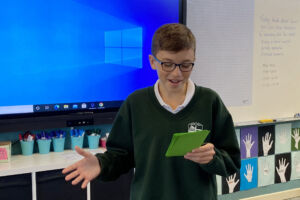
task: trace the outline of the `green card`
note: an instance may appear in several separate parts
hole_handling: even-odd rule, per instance
[[[165,155],[166,157],[177,156],[183,156],[187,153],[192,151],[194,149],[201,146],[205,140],[208,135],[210,131],[208,130],[201,130],[201,131],[182,133],[177,133],[173,134],[173,136],[167,151]]]

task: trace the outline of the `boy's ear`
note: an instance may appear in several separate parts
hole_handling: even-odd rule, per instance
[[[152,69],[155,70],[156,70],[155,60],[153,56],[150,54],[149,57],[149,61]]]

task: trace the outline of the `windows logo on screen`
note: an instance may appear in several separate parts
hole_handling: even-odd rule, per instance
[[[138,28],[125,29],[105,32],[105,63],[116,64],[124,65],[138,68],[142,68],[142,48],[143,44],[142,37],[142,28],[138,27]]]

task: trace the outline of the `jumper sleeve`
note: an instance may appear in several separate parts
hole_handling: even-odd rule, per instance
[[[237,140],[232,118],[219,96],[217,96],[216,100],[213,105],[213,127],[211,131],[212,137],[211,142],[214,144],[216,153],[212,161],[208,164],[200,165],[203,169],[209,173],[216,174],[226,177],[240,170],[240,149]]]
[[[107,150],[105,153],[99,154],[95,154],[98,159],[101,167],[101,172],[98,179],[105,181],[111,181],[117,179],[121,175],[127,172],[134,167],[133,148],[132,136],[131,127],[131,116],[130,107],[128,101],[125,101],[121,107],[115,119],[110,133],[106,144]]]

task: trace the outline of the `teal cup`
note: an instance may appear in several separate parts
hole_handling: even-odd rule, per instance
[[[52,138],[53,140],[53,146],[54,152],[63,152],[64,150],[65,138]]]
[[[99,143],[100,135],[96,135],[92,136],[94,135],[89,135],[88,138],[89,149],[97,149],[99,147]]]
[[[77,137],[75,137],[71,136],[71,146],[74,151],[75,147],[76,146],[77,146],[81,148],[83,147],[83,139],[84,137],[83,136]]]
[[[21,145],[22,154],[26,156],[28,155],[32,155],[33,153],[34,142],[33,140],[31,141],[24,141],[22,140],[20,141]]]
[[[44,140],[37,140],[39,151],[40,154],[48,154],[50,151],[50,147],[51,141],[50,139],[46,139]]]

